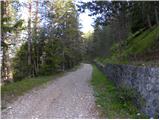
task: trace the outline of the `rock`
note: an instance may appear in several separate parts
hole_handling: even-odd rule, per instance
[[[157,67],[149,67],[141,66],[125,65],[111,64],[107,64],[104,66],[103,66],[100,64],[96,63],[97,67],[98,68],[111,80],[113,80],[118,87],[122,87],[126,86],[128,88],[136,89],[134,90],[138,93],[139,93],[140,98],[142,98],[144,99],[145,103],[141,105],[142,101],[138,100],[139,98],[136,98],[135,101],[136,104],[140,105],[141,111],[150,116],[150,112],[151,112],[155,115],[159,113],[155,112],[159,110],[159,70],[159,68]]]
[[[101,107],[101,105],[97,105],[97,107]]]
[[[10,106],[6,109],[12,109],[12,107]]]
[[[137,116],[140,116],[140,113],[137,113]]]

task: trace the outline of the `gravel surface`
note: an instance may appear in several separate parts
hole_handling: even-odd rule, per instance
[[[58,78],[49,84],[47,86],[37,90],[33,90],[23,96],[19,97],[17,101],[13,102],[8,108],[2,111],[2,118],[9,118],[7,119],[16,118],[26,118],[30,119],[35,118],[39,118],[41,119],[46,118],[50,119],[51,118],[72,118],[70,119],[79,118],[98,118],[98,111],[96,110],[92,87],[90,85],[89,81],[91,78],[92,70],[92,66],[89,64],[82,64],[80,68],[73,72],[68,72],[65,76]]]

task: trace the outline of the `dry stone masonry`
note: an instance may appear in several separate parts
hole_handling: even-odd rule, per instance
[[[125,86],[128,88],[132,88],[136,90],[145,101],[145,105],[141,106],[141,111],[151,117],[153,117],[159,113],[159,68],[148,67],[144,67],[128,65],[107,64],[106,65],[98,64],[96,62],[97,67],[102,71],[105,73],[105,74],[109,79],[114,81],[117,86]]]

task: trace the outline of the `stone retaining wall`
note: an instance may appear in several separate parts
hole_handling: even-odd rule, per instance
[[[116,85],[122,87],[126,86],[128,88],[132,88],[136,90],[142,97],[145,101],[145,105],[141,107],[141,111],[151,117],[153,117],[159,113],[159,68],[147,67],[142,67],[129,65],[125,65],[109,64],[104,65],[96,63],[97,67],[102,71],[105,73],[105,74],[109,79],[114,81]]]

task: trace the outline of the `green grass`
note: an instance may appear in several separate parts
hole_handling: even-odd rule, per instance
[[[145,50],[151,47],[154,43],[154,42],[158,37],[158,31],[159,31],[158,27],[154,27],[152,28],[147,30],[143,32],[143,33],[136,37],[130,40],[129,43],[128,48],[123,52],[127,52],[127,54],[133,54],[133,53],[137,54],[145,52]]]
[[[54,78],[52,77],[54,76],[41,76],[43,77],[28,78],[24,79],[20,81],[15,82],[8,84],[2,86],[1,88],[2,96],[5,94],[12,95],[21,95],[25,92],[36,86],[41,85],[43,83],[45,83]]]
[[[99,71],[95,65],[93,65],[93,71],[91,83],[93,85],[94,91],[94,96],[96,97],[96,101],[97,107],[99,107],[100,114],[100,118],[107,118],[111,119],[120,118],[140,118],[145,118],[147,117],[142,114],[138,115],[136,114],[139,113],[138,109],[133,104],[130,98],[131,95],[132,97],[132,92],[129,91],[125,92],[121,89],[120,88],[116,88],[113,82],[107,79],[105,75],[101,72]],[[121,98],[128,98],[122,100]]]
[[[65,73],[60,72],[62,73],[55,74],[57,75],[46,76],[42,76],[31,78],[26,78],[20,81],[14,82],[9,84],[3,85],[1,87],[1,91],[2,105],[2,109],[6,108],[6,103],[9,103],[13,101],[20,96],[32,89],[36,87],[46,83],[54,79],[59,76],[63,75]]]
[[[55,73],[53,75],[47,76],[42,76],[31,78],[26,78],[20,81],[18,81],[4,85],[1,86],[1,98],[2,102],[1,102],[2,104],[1,109],[5,109],[8,102],[9,103],[10,103],[18,98],[18,96],[20,96],[36,87],[47,84],[50,81],[56,79],[56,78],[61,76],[68,72],[74,71],[78,69],[80,66],[80,64],[79,64],[75,66],[74,67],[63,72]]]
[[[152,50],[152,47],[155,45],[155,41],[156,43],[158,38],[159,33],[159,29],[158,26],[155,26],[142,32],[137,36],[133,35],[129,36],[127,40],[124,41],[123,46],[122,48],[121,45],[117,44],[114,44],[111,49],[112,49],[112,55],[110,56],[97,58],[96,60],[104,64],[108,63],[117,64],[132,64],[133,60],[132,62],[128,60],[129,55],[130,56],[137,55],[142,55],[150,49]],[[145,62],[150,63],[156,63],[152,61],[150,62],[143,60],[144,64]]]

